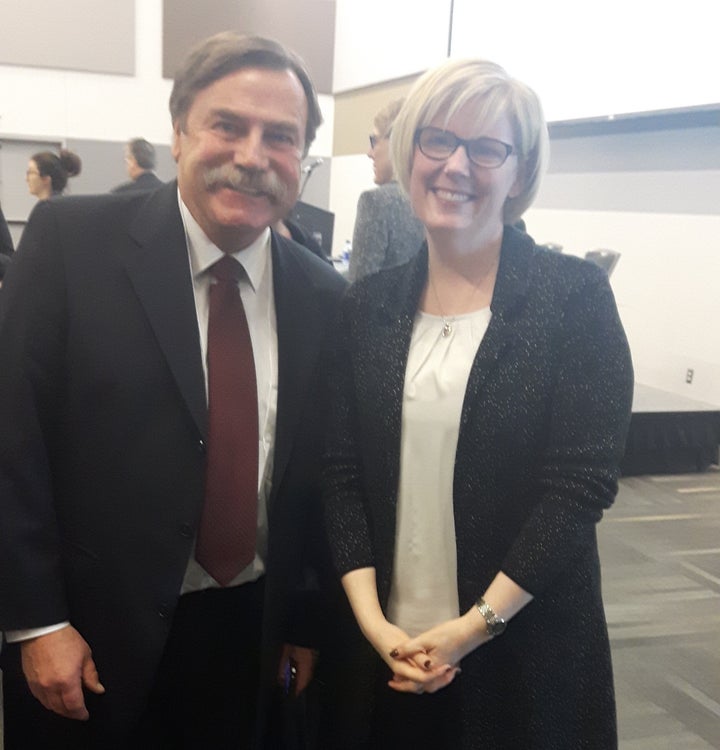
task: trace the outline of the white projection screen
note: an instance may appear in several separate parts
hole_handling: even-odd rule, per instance
[[[510,3],[488,2],[481,0],[454,0],[451,43],[451,57],[485,57],[501,64],[512,74],[532,86],[541,97],[548,121],[561,121],[720,105],[720,0],[684,0],[680,3],[654,0],[606,0],[590,3],[574,0],[516,0]]]

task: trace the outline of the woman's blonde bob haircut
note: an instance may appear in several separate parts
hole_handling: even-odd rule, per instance
[[[546,123],[538,96],[528,86],[509,76],[503,68],[492,62],[479,59],[449,60],[421,76],[410,91],[393,125],[390,142],[392,161],[397,178],[404,190],[408,192],[415,151],[415,132],[437,120],[441,126],[447,124],[453,116],[467,105],[471,105],[477,113],[478,136],[482,136],[482,125],[494,123],[504,116],[509,121],[513,134],[513,148],[518,160],[518,175],[522,184],[520,194],[506,200],[503,219],[505,224],[512,224],[519,219],[535,198],[548,160],[549,144]]]

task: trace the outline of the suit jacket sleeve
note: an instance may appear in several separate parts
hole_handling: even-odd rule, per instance
[[[63,272],[61,257],[54,240],[57,235],[49,203],[40,203],[34,210],[2,291],[2,309],[0,316],[0,451],[0,630],[8,630],[44,626],[68,619],[60,560],[55,513],[44,435],[52,428],[52,416],[60,377],[66,309],[62,286]]]
[[[535,475],[535,490],[539,499],[510,548],[501,569],[526,590],[536,595],[552,583],[554,578],[570,565],[579,551],[595,545],[595,525],[613,502],[617,491],[618,466],[623,453],[631,410],[633,375],[629,350],[606,274],[592,268],[583,286],[569,296],[557,324],[552,352],[555,372],[554,390],[551,394],[547,436]]]

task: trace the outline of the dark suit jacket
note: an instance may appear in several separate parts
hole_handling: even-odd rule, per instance
[[[69,619],[89,642],[107,692],[90,711],[103,722],[119,729],[135,718],[144,701],[163,648],[196,531],[203,498],[206,427],[206,397],[186,241],[177,202],[177,185],[172,183],[154,193],[68,198],[39,204],[32,214],[5,287],[0,328],[0,586],[0,630],[41,626]],[[303,609],[292,607],[318,527],[317,478],[325,399],[319,374],[326,332],[346,283],[330,267],[294,243],[272,235],[273,274],[278,332],[278,403],[272,491],[268,506],[270,534],[266,584],[264,656],[272,660],[282,639],[301,640],[304,634],[291,631]]]
[[[536,598],[508,625],[506,633],[464,658],[458,683],[463,735],[459,747],[528,748],[610,748],[614,746],[614,713],[608,641],[602,605],[595,525],[613,501],[631,405],[633,367],[606,274],[587,262],[540,250],[528,236],[506,226],[489,327],[472,366],[463,405],[455,468],[454,492],[460,609],[466,613],[501,569]],[[326,502],[330,539],[339,573],[374,565],[382,606],[387,605],[392,573],[400,458],[401,416],[404,375],[414,318],[427,277],[427,249],[414,262],[364,279],[352,286],[343,308],[338,361],[335,365]]]
[[[13,255],[14,249],[12,239],[8,226],[1,207],[0,208],[0,254],[8,256]]]
[[[163,181],[159,179],[155,173],[151,171],[146,171],[139,175],[137,179],[126,182],[114,188],[111,192],[116,193],[139,191],[148,191],[153,190],[163,185]]]

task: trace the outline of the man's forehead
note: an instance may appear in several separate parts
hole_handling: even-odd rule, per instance
[[[256,67],[246,67],[231,72],[217,79],[198,92],[189,108],[188,115],[191,119],[200,118],[204,120],[218,116],[238,120],[255,119],[297,130],[303,135],[307,125],[308,104],[305,92],[296,74],[290,69],[280,69]]]

